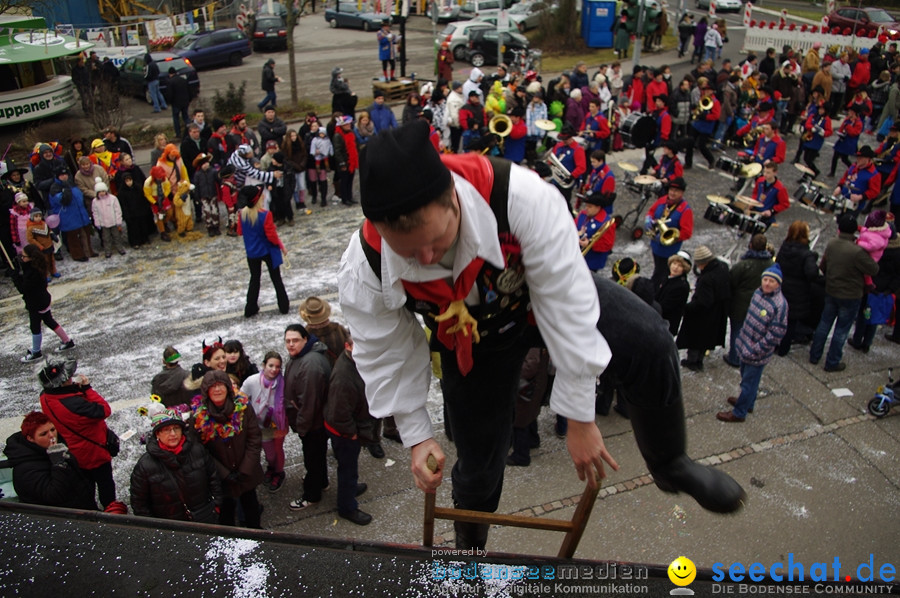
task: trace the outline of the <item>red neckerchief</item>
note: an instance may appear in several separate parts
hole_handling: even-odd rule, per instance
[[[481,257],[475,257],[464,269],[452,285],[444,279],[415,283],[401,280],[406,291],[415,298],[431,302],[439,306],[441,315],[446,312],[452,302],[465,300],[485,262]],[[493,169],[485,157],[471,154],[441,156],[446,167],[467,179],[488,203],[493,185]],[[438,323],[437,339],[448,349],[456,352],[458,368],[465,377],[473,368],[472,348],[472,328],[467,325],[465,329],[449,334],[448,329],[458,323],[453,318]],[[366,220],[363,229],[364,236],[369,245],[381,253],[381,238],[371,221]]]
[[[181,440],[177,446],[173,448],[171,448],[157,440],[158,445],[162,450],[170,452],[176,455],[180,454],[182,450],[186,440],[186,436],[182,435]]]

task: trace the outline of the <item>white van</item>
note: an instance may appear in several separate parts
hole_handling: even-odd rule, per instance
[[[459,19],[473,19],[479,16],[499,13],[501,9],[504,5],[502,0],[468,0],[461,8],[459,14]]]

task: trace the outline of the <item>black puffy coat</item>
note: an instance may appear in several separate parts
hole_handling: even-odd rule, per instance
[[[807,244],[794,241],[784,241],[777,255],[776,261],[782,269],[783,281],[781,289],[789,307],[789,321],[808,321],[812,312],[814,303],[819,304],[823,301],[821,297],[816,298],[813,294],[824,293],[824,277],[819,271],[817,263],[818,255],[810,249]]]
[[[714,259],[706,265],[697,278],[694,294],[685,307],[682,325],[677,338],[678,349],[708,350],[724,345],[727,328],[727,323],[731,296],[728,264],[718,259]]]
[[[16,432],[8,438],[4,452],[13,467],[13,485],[21,502],[40,505],[92,510],[98,510],[94,497],[94,485],[84,474],[71,454],[61,464],[53,465],[45,449],[26,439],[22,432]]]
[[[204,523],[218,523],[218,516],[215,507],[223,502],[222,486],[214,461],[205,448],[190,436],[186,437],[181,452],[177,455],[161,448],[155,437],[150,436],[147,443],[147,451],[136,464],[131,475],[130,493],[132,509],[135,515],[175,520],[188,520]]]

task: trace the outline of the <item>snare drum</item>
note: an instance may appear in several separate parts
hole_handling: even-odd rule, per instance
[[[723,216],[723,222],[726,226],[735,228],[739,227],[745,216],[740,213],[735,211],[729,207],[727,211]]]
[[[851,211],[855,209],[856,205],[852,200],[841,195],[827,197],[826,210],[832,212],[841,214],[848,210]]]
[[[729,211],[727,206],[722,204],[710,203],[703,216],[704,219],[719,224],[724,224],[724,215]]]
[[[832,199],[830,195],[827,194],[820,189],[815,189],[811,197],[812,205],[821,210],[829,210],[829,203]]]
[[[765,223],[751,216],[745,215],[741,215],[741,220],[738,226],[739,230],[742,232],[751,234],[764,233],[768,228]]]
[[[726,156],[720,156],[715,163],[715,168],[729,173],[735,176],[740,171],[742,166],[740,162],[731,159]]]
[[[637,148],[642,148],[655,139],[657,127],[656,120],[652,117],[642,113],[636,112],[631,112],[621,123],[619,130],[625,143]]]

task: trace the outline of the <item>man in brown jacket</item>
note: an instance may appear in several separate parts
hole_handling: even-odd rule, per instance
[[[864,275],[875,275],[880,267],[865,250],[854,243],[854,236],[858,227],[855,217],[848,213],[841,216],[838,222],[839,235],[828,244],[819,267],[825,275],[825,304],[820,321],[815,331],[810,348],[809,362],[816,365],[821,359],[826,339],[833,325],[834,330],[824,366],[825,372],[838,372],[846,369],[846,364],[841,361],[844,345],[857,314],[864,291]]]

